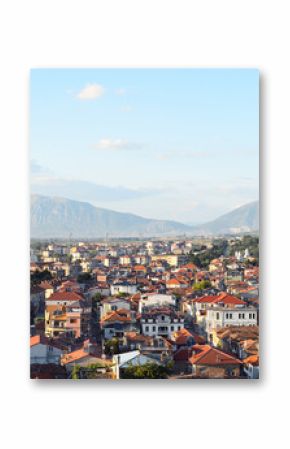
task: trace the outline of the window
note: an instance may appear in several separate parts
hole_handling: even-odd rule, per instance
[[[174,331],[174,326],[171,326],[171,331]]]
[[[241,319],[241,314],[239,312],[239,319]]]
[[[219,316],[219,312],[217,312],[216,314],[216,318],[218,321],[220,317]]]
[[[145,332],[149,332],[149,326],[145,326]]]
[[[255,319],[255,314],[253,312],[253,319]]]
[[[154,332],[156,331],[156,327],[154,325],[152,328],[153,333]]]
[[[181,330],[181,326],[178,326],[178,330]]]
[[[230,314],[226,313],[226,319],[230,318],[229,317],[229,315]]]
[[[249,314],[249,319],[252,319],[252,313]]]
[[[230,319],[232,319],[232,313],[230,313],[229,316]]]

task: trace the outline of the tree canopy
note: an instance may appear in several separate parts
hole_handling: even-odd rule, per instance
[[[92,275],[90,273],[86,272],[82,273],[80,273],[77,278],[77,282],[80,283],[84,283],[88,282],[92,280]]]
[[[35,272],[31,273],[31,278],[30,276],[31,282],[31,284],[37,284],[43,281],[48,281],[52,279],[52,275],[50,271],[46,269],[42,271],[36,270]]]
[[[122,369],[121,376],[124,379],[163,379],[167,378],[170,371],[169,368],[164,366],[153,363],[147,363],[141,366],[130,366],[126,368]]]

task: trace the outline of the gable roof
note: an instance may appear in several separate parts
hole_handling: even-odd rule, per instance
[[[60,292],[57,292],[53,293],[50,297],[45,300],[47,301],[77,301],[82,300],[84,299],[82,295],[78,293],[70,291],[64,291]]]
[[[225,292],[223,292],[215,296],[204,296],[195,300],[194,301],[194,302],[199,303],[208,303],[215,304],[222,303],[226,305],[246,305],[246,302],[236,297]]]
[[[222,365],[239,365],[243,363],[235,357],[225,353],[219,350],[208,345],[193,345],[193,349],[198,351],[198,353],[194,354],[189,360],[192,364],[197,365],[205,365],[209,366]]]
[[[101,320],[101,323],[108,322],[113,322],[117,321],[124,322],[130,322],[131,320],[131,311],[124,309],[118,309],[120,310],[110,312],[105,315]]]

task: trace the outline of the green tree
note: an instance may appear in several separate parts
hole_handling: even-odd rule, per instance
[[[120,298],[123,298],[129,296],[129,294],[124,292],[118,292],[116,296]]]
[[[80,379],[80,371],[81,367],[79,365],[75,365],[73,368],[72,373],[72,379],[77,380],[75,379]]]
[[[167,378],[170,372],[170,368],[168,366],[164,366],[158,365],[154,363],[147,363],[141,366],[134,366],[132,365],[122,370],[121,377],[125,379],[163,379]]]
[[[86,272],[82,273],[80,273],[77,278],[77,282],[80,283],[84,283],[88,282],[92,280],[92,275],[90,273]]]
[[[113,338],[111,339],[106,341],[105,344],[105,354],[110,355],[118,354],[120,352],[119,347],[119,342],[117,338]]]
[[[107,373],[111,370],[110,366],[102,364],[103,363],[94,363],[96,364],[91,364],[85,367],[82,367],[78,365],[74,366],[73,370],[72,371],[72,379],[95,379],[99,377],[100,368],[101,369],[105,369]]]
[[[92,298],[92,309],[94,314],[96,315],[98,312],[98,308],[100,304],[102,297],[100,293],[96,293]]]
[[[196,282],[193,286],[193,290],[202,290],[208,288],[212,287],[211,286],[211,282],[208,280],[203,280],[199,282]]]
[[[35,272],[31,273],[30,279],[32,284],[34,285],[39,283],[43,281],[49,281],[52,279],[52,275],[50,271],[46,269],[42,271],[36,270]]]

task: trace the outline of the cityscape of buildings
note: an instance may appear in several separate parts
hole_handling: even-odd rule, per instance
[[[239,236],[140,240],[127,239],[111,241],[31,241],[31,324],[30,329],[31,379],[169,379],[230,378],[253,379],[259,378],[259,267],[258,238],[254,235]]]
[[[30,262],[31,288],[31,378],[92,379],[254,379],[259,377],[259,84],[258,69],[128,68],[35,68],[30,73],[30,226],[31,248]]]

